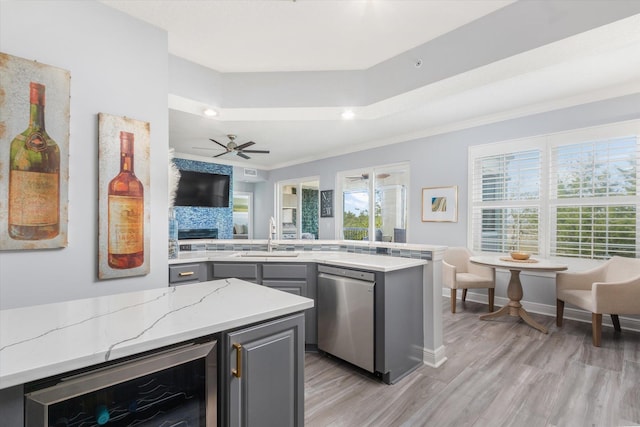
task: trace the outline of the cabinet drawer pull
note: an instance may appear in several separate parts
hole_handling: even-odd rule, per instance
[[[181,272],[177,275],[181,277],[194,275],[195,273],[194,271],[191,271],[187,272]]]
[[[234,342],[233,347],[236,351],[236,369],[232,369],[232,373],[235,377],[240,378],[241,378],[241,374],[242,354],[242,345],[240,344],[235,343]]]

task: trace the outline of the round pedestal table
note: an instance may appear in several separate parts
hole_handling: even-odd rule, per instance
[[[535,321],[523,307],[520,302],[523,296],[523,290],[520,278],[520,271],[540,271],[555,272],[567,269],[567,265],[561,264],[547,260],[534,258],[524,261],[520,261],[512,259],[507,255],[500,256],[476,256],[470,257],[470,262],[495,268],[508,269],[511,274],[507,290],[507,295],[509,298],[509,303],[498,310],[488,314],[479,316],[481,320],[486,320],[508,315],[521,318],[530,326],[546,334],[548,332],[547,328]]]

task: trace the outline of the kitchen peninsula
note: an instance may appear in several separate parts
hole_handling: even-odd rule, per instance
[[[215,339],[223,346],[228,341],[226,332],[251,325],[250,332],[255,332],[259,326],[266,325],[273,329],[273,323],[291,318],[313,306],[313,301],[303,297],[292,295],[235,279],[229,279],[176,287],[170,287],[34,306],[0,311],[0,410],[4,425],[22,425],[24,384],[45,378],[105,365],[109,362],[120,360],[208,337]],[[294,354],[284,358],[296,363],[288,368],[291,373],[303,369],[302,356],[304,332],[301,319],[298,330],[293,332],[290,347]],[[298,375],[300,381],[295,386],[300,398],[298,403],[303,406],[302,375]],[[219,364],[228,363],[222,355]],[[304,415],[300,405],[299,416]]]
[[[262,277],[259,265],[280,264],[287,266],[287,271],[297,264],[308,264],[311,268],[322,265],[373,272],[379,275],[420,267],[423,271],[422,283],[423,338],[422,362],[436,368],[447,360],[442,337],[442,312],[441,303],[442,293],[441,276],[442,256],[446,247],[433,245],[380,242],[372,242],[320,240],[272,240],[273,251],[268,253],[269,240],[234,240],[201,239],[199,240],[180,240],[181,251],[178,259],[169,260],[170,275],[174,272],[172,277],[187,281],[209,280],[219,275],[215,272],[216,264],[223,264],[228,272],[239,272],[231,266],[239,266],[243,279],[259,283],[263,280],[270,280],[270,277]],[[313,337],[315,323],[306,321],[307,337]],[[309,289],[308,297],[315,299],[315,289]],[[248,265],[257,266],[247,275]],[[315,308],[307,313],[308,318]],[[195,278],[191,273],[201,277]]]

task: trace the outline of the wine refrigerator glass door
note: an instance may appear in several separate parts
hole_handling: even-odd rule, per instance
[[[125,362],[72,377],[61,378],[58,384],[26,394],[26,427],[120,426],[146,426],[207,427],[216,426],[217,420],[216,341],[212,341],[202,344],[193,344]]]

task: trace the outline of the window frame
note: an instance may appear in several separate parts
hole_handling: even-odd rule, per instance
[[[557,169],[552,154],[553,150],[557,147],[629,137],[636,137],[636,196],[619,196],[591,197],[581,201],[582,206],[598,206],[635,205],[636,213],[636,256],[640,258],[640,119],[600,126],[584,128],[558,133],[472,146],[468,150],[468,189],[468,212],[467,237],[468,247],[477,252],[483,252],[477,249],[482,245],[480,222],[474,222],[474,211],[485,206],[492,206],[508,208],[518,205],[537,206],[539,210],[538,247],[539,257],[560,259],[573,265],[578,264],[592,265],[603,260],[598,258],[587,258],[556,255],[552,256],[551,251],[557,241],[555,234],[557,225],[551,220],[556,217],[554,213],[558,207],[569,206],[559,198],[553,198],[551,186],[558,179],[553,174]],[[477,184],[482,172],[476,167],[478,160],[488,156],[517,153],[535,149],[540,150],[541,165],[539,199],[528,201],[518,200],[489,203],[482,201],[482,186]],[[498,252],[485,252],[492,255]]]
[[[377,187],[376,182],[376,174],[385,172],[391,169],[401,169],[406,179],[404,183],[405,188],[404,205],[405,239],[408,243],[409,239],[410,185],[410,162],[400,162],[396,163],[371,166],[336,172],[335,212],[334,210],[335,222],[335,235],[338,240],[355,241],[358,240],[346,240],[343,235],[344,211],[343,200],[344,188],[343,183],[345,177],[367,173],[370,177],[367,188],[369,202],[368,211],[374,213],[369,215],[368,236],[374,236],[373,242],[375,239],[375,215],[376,191]]]

